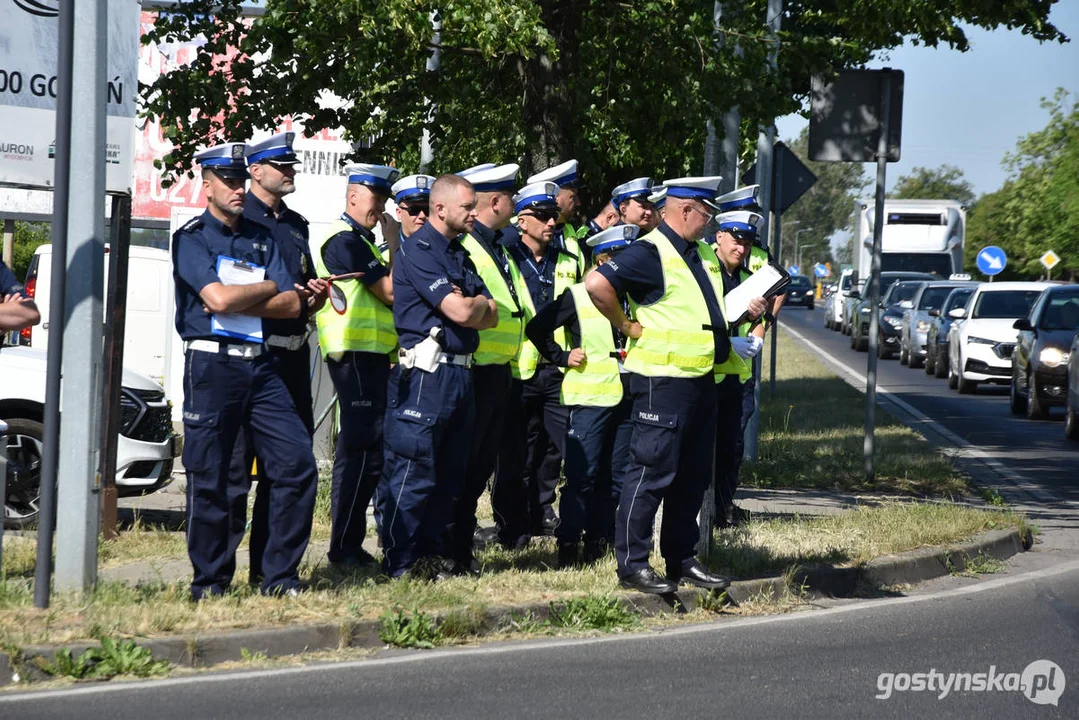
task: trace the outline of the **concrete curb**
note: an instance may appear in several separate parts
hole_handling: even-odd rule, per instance
[[[1004,560],[1030,547],[1029,541],[1015,528],[988,532],[963,545],[945,548],[926,548],[892,556],[884,556],[857,567],[813,566],[785,576],[735,581],[727,591],[729,599],[739,604],[756,597],[851,597],[866,588],[920,582],[964,570],[971,559],[981,556]],[[151,651],[154,657],[182,667],[204,667],[243,659],[245,655],[263,654],[271,657],[347,648],[384,648],[379,635],[380,623],[376,620],[363,620],[150,639],[134,639],[138,645]],[[73,644],[27,646],[10,653],[0,653],[0,686],[11,684],[17,671],[21,683],[49,679],[36,663],[43,661],[53,662],[57,652],[67,649],[76,657],[98,643],[82,642]],[[707,601],[712,592],[687,587],[670,596],[619,593],[617,597],[643,615],[692,611]],[[551,603],[533,603],[528,605],[491,607],[469,618],[479,638],[496,632],[516,618],[530,617],[541,622],[551,615]],[[437,617],[439,623],[461,613],[452,611]]]

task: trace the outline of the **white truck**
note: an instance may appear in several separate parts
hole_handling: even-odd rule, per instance
[[[943,279],[962,272],[966,217],[965,207],[955,200],[885,200],[882,222],[881,271],[931,272]],[[855,268],[859,280],[866,280],[870,274],[875,222],[876,224],[874,200],[869,199],[854,200],[855,228],[854,236]]]

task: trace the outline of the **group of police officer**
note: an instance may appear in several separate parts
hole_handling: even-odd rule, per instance
[[[734,500],[745,420],[752,411],[752,361],[783,298],[753,298],[736,326],[725,317],[724,296],[769,259],[755,243],[761,223],[754,186],[717,198],[719,178],[635,179],[616,187],[608,204],[581,228],[568,223],[579,207],[577,161],[563,162],[517,184],[518,165],[488,163],[436,178],[372,164],[349,164],[344,211],[324,238],[309,238],[307,222],[282,201],[295,187],[294,133],[281,133],[256,143],[228,143],[197,153],[208,210],[175,233],[173,246],[178,331],[185,344],[184,461],[188,487],[188,542],[195,600],[225,592],[235,571],[235,552],[245,530],[253,464],[259,473],[251,525],[251,579],[267,595],[293,595],[305,590],[297,571],[310,534],[316,487],[308,332],[311,320],[337,396],[338,428],[332,478],[330,564],[347,570],[380,567],[362,545],[372,500],[385,575],[432,579],[479,572],[472,550],[480,540],[520,549],[536,535],[556,535],[560,568],[592,563],[614,548],[621,585],[648,593],[672,593],[679,583],[722,589],[730,580],[707,569],[695,557],[698,512],[714,474],[720,525],[741,521]],[[652,528],[661,501],[664,508],[659,550],[667,565],[663,577],[649,565]],[[476,505],[489,486],[496,524],[493,536],[477,530]],[[385,204],[394,199],[397,223],[385,223]]]

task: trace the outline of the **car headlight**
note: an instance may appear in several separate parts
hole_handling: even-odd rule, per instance
[[[919,320],[916,325],[916,331],[920,333],[924,333],[928,331],[930,324],[928,321],[923,320]]]
[[[859,310],[863,314],[869,314],[871,311],[871,309],[867,307],[864,307]]]
[[[888,324],[894,328],[899,328],[902,323],[902,318],[891,316],[886,315],[881,318],[883,322]]]
[[[1042,349],[1039,355],[1039,361],[1047,367],[1057,367],[1068,363],[1069,359],[1069,353],[1053,347],[1047,347]]]
[[[968,336],[967,342],[971,344],[977,344],[996,345],[998,341],[972,336]]]

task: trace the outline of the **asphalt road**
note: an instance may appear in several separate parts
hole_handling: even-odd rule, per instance
[[[1053,408],[1049,420],[1033,421],[1010,413],[1007,386],[980,385],[974,395],[961,395],[947,388],[946,381],[926,375],[923,369],[909,369],[894,359],[878,361],[878,386],[972,445],[979,452],[1008,471],[1016,487],[1001,489],[1009,498],[1037,512],[1041,520],[1062,522],[1071,527],[1079,527],[1079,444],[1064,436],[1062,408]],[[793,307],[784,310],[780,317],[782,324],[801,335],[833,360],[861,377],[861,388],[867,371],[867,353],[850,350],[848,336],[823,328],[824,314],[819,304],[814,311]]]
[[[658,633],[485,645],[481,647],[399,653],[349,663],[227,674],[206,674],[155,682],[105,685],[0,696],[0,717],[24,720],[67,718],[153,720],[304,718],[438,718],[442,720],[492,718],[740,718],[1079,717],[1079,560],[1038,570],[927,594],[842,605],[810,612],[685,627]],[[985,673],[985,692],[954,686],[950,673]],[[1028,691],[1002,689],[1034,673],[1043,679],[1027,683]],[[921,679],[936,691],[912,691],[919,673],[940,675]]]

